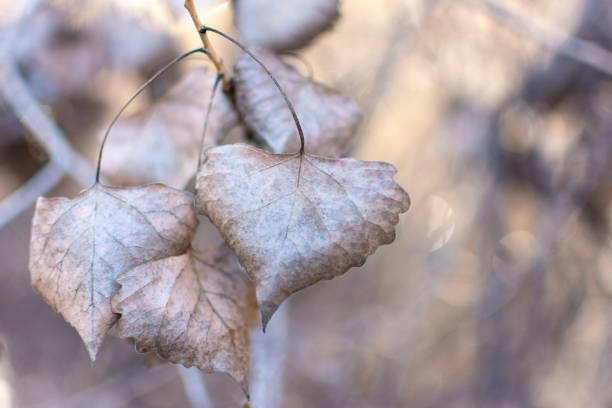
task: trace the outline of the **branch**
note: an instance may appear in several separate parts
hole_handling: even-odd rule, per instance
[[[212,403],[207,390],[206,385],[200,371],[195,367],[187,368],[180,364],[175,367],[180,377],[186,394],[193,408],[204,408],[213,407]]]
[[[22,77],[6,53],[4,54],[2,63],[0,63],[0,89],[4,96],[6,103],[10,106],[21,122],[30,132],[35,139],[40,143],[53,162],[57,163],[69,175],[80,184],[83,188],[92,185],[94,181],[94,172],[89,163],[74,151],[66,139],[63,133],[54,122],[41,107],[31,93]]]
[[[228,76],[222,62],[214,50],[206,32],[201,32],[200,30],[205,27],[201,22],[195,8],[193,0],[185,0],[184,6],[189,13],[200,38],[209,58],[215,67],[218,75],[222,75],[223,90],[227,92],[231,89],[231,84]]]
[[[0,230],[23,211],[30,207],[38,197],[43,195],[61,181],[65,173],[60,164],[55,161],[51,161],[40,170],[36,174],[17,190],[0,202]]]
[[[251,398],[250,405],[254,408],[277,408],[281,407],[285,361],[287,353],[289,329],[288,304],[283,304],[275,314],[275,319],[271,322],[265,334],[259,328],[252,331],[251,339],[252,343],[251,348],[252,359],[251,378],[250,382],[251,388]]]
[[[544,28],[536,23],[514,13],[493,1],[489,0],[464,0],[465,2],[484,7],[488,14],[495,19],[512,30],[521,34],[533,41],[555,52],[596,69],[597,70],[612,77],[612,53],[595,43],[577,38],[567,34],[560,34]]]
[[[38,8],[42,4],[42,0],[30,0],[23,3],[22,15],[16,23],[2,32],[2,40],[0,44],[0,89],[8,106],[10,106],[21,122],[46,151],[51,161],[21,187],[6,198],[0,204],[0,229],[20,213],[32,205],[38,196],[42,195],[58,183],[62,178],[64,173],[71,175],[83,188],[90,185],[93,179],[93,171],[87,162],[75,152],[67,141],[63,133],[55,124],[32,95],[21,75],[17,69],[11,51],[11,47],[15,40],[24,30],[29,18]]]

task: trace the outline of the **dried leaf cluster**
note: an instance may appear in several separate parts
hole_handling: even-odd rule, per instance
[[[39,198],[33,219],[30,255],[31,285],[80,333],[93,361],[107,331],[117,322],[119,336],[133,340],[139,352],[153,352],[171,362],[229,374],[248,391],[249,351],[249,328],[256,324],[258,309],[264,328],[284,298],[323,279],[331,279],[364,262],[379,246],[393,242],[399,214],[408,210],[411,201],[405,191],[392,180],[396,169],[386,163],[340,158],[349,146],[362,115],[352,101],[333,90],[306,78],[264,47],[253,50],[279,82],[293,102],[306,134],[305,152],[301,151],[296,127],[282,97],[263,69],[245,54],[237,58],[234,69],[235,93],[222,93],[212,106],[201,166],[198,158],[208,97],[216,77],[200,69],[189,72],[176,86],[148,109],[119,122],[105,152],[104,178],[118,184],[161,182],[183,188],[194,175],[197,167],[195,204],[193,194],[158,184],[124,188],[108,187],[98,183],[74,198]],[[253,7],[265,14],[273,2],[235,0],[235,16],[238,27],[249,43],[264,45],[276,51],[301,46],[330,24],[337,14],[337,0],[298,4],[307,11],[280,42],[275,30],[289,30],[286,26],[270,27],[270,37],[255,38],[248,33],[263,32],[260,20],[243,18]],[[195,211],[210,218],[227,243],[217,248],[197,252],[190,245],[198,225]],[[249,130],[255,138],[246,143],[222,145],[228,132],[235,125]],[[277,13],[287,12],[295,2],[287,2]],[[266,145],[272,152],[257,148],[257,142]]]

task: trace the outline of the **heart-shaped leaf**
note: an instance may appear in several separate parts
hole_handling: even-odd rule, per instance
[[[273,0],[234,0],[234,22],[244,42],[249,45],[259,45],[279,52],[297,49],[303,47],[319,34],[331,27],[339,15],[338,8],[340,0],[285,0],[281,1]]]
[[[304,128],[304,133],[308,135],[305,146],[306,152],[331,157],[339,157],[347,150],[362,116],[359,110],[351,100],[330,89],[303,76],[272,53],[260,47],[253,51],[275,77],[294,104],[297,114]],[[291,113],[286,107],[284,99],[265,71],[248,54],[243,54],[237,58],[234,67],[234,76],[237,106],[240,111],[247,126],[253,130],[257,137],[269,145],[273,153],[292,153],[300,150],[299,139]]]
[[[194,365],[203,370],[225,372],[239,382],[246,393],[248,388],[247,377],[250,362],[248,326],[256,311],[252,284],[247,278],[232,252],[225,244],[215,249],[199,252],[190,249],[186,254],[150,262],[136,267],[122,274],[116,281],[122,286],[112,299],[113,310],[121,315],[118,324],[120,337],[134,339],[138,352],[155,351],[161,357],[175,363],[180,363],[188,367]]]
[[[161,182],[182,189],[196,172],[198,154],[200,147],[207,105],[216,76],[207,73],[205,69],[194,69],[188,73],[160,99],[147,109],[125,119],[118,121],[105,147],[105,159],[102,175],[104,179],[118,185],[129,185]],[[234,125],[238,124],[238,118],[229,99],[223,93],[219,92],[212,107],[206,135],[205,146],[216,146]]]
[[[291,294],[322,279],[330,279],[344,273],[351,267],[362,265],[368,256],[379,246],[393,241],[399,214],[408,210],[410,203],[407,193],[392,180],[396,170],[392,165],[380,162],[368,162],[355,159],[332,159],[303,154],[277,155],[245,145],[238,144],[215,147],[207,151],[207,160],[198,173],[196,207],[200,213],[208,215],[254,281],[258,303],[264,327],[281,302]]]
[[[180,254],[188,247],[194,235],[198,224],[193,207],[193,195],[158,184],[135,188],[119,189],[96,184],[73,199],[61,198],[38,198],[32,223],[29,265],[32,284],[36,291],[75,328],[83,340],[93,361],[106,333],[118,317],[111,310],[110,298],[119,286],[114,281],[119,274],[135,266],[152,260]]]

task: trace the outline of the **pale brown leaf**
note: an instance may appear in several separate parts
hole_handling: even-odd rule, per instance
[[[110,298],[118,287],[114,279],[121,273],[137,265],[153,260],[182,253],[190,244],[197,227],[192,195],[158,184],[135,188],[118,189],[96,184],[73,199],[61,198],[41,198],[37,200],[32,226],[29,265],[32,285],[39,294],[75,328],[83,340],[93,361],[106,333],[118,318],[111,310]]]
[[[207,215],[219,230],[255,283],[257,299],[264,326],[283,300],[293,293],[323,279],[330,279],[344,273],[351,267],[362,265],[368,256],[379,246],[393,241],[399,214],[408,210],[411,201],[405,191],[392,180],[396,170],[392,165],[381,162],[368,162],[355,159],[332,159],[304,154],[277,155],[245,145],[237,144],[216,147],[207,151],[207,159],[198,175],[196,205],[199,212]]]
[[[134,339],[138,352],[156,352],[160,357],[189,367],[195,365],[201,370],[227,373],[240,383],[246,393],[250,358],[249,322],[257,311],[253,301],[253,288],[231,250],[225,244],[215,249],[198,252],[190,249],[186,254],[150,262],[136,267],[119,276],[117,280],[121,287],[112,300],[113,310],[121,315],[118,324],[120,336]]]
[[[289,97],[294,106],[307,138],[305,146],[306,152],[331,157],[339,157],[347,150],[362,116],[360,111],[351,100],[330,89],[303,76],[269,51],[259,48],[253,51],[273,74]],[[237,106],[240,111],[247,126],[253,130],[258,138],[266,142],[274,153],[292,153],[299,150],[300,144],[295,124],[282,96],[264,70],[248,54],[243,54],[237,58],[234,67],[234,76]]]
[[[339,16],[338,8],[340,0],[285,0],[281,1],[275,0],[234,0],[234,21],[243,41],[249,45],[260,45],[279,52],[297,49],[306,45],[315,37],[322,32],[330,28]]]
[[[117,185],[129,185],[161,182],[177,188],[183,188],[196,172],[205,115],[208,102],[216,76],[201,68],[190,71],[172,88],[149,108],[117,122],[106,143],[102,171],[103,178]],[[234,125],[238,124],[238,118],[229,99],[221,92],[217,92],[211,112],[206,134],[205,145],[210,146],[217,145]]]

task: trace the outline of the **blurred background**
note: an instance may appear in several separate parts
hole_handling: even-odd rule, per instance
[[[608,0],[383,0],[342,0],[337,24],[299,53],[305,62],[292,61],[303,73],[310,64],[315,78],[355,100],[365,114],[350,155],[363,159],[388,161],[398,167],[397,181],[411,194],[412,208],[400,218],[395,243],[379,248],[364,266],[331,281],[323,281],[291,297],[270,324],[270,336],[254,333],[255,347],[265,343],[273,369],[264,382],[280,407],[305,407],[612,407],[612,2]],[[181,0],[56,0],[19,2],[0,0],[0,406],[35,407],[195,407],[193,386],[207,389],[213,407],[241,407],[245,397],[227,376],[180,369],[136,354],[128,342],[108,336],[93,366],[76,332],[31,289],[27,266],[30,224],[36,195],[72,197],[91,184],[101,131],[139,85],[174,56],[201,45]],[[190,68],[210,64],[202,57],[194,57],[160,78],[128,111],[146,108]],[[235,35],[230,1],[196,0],[205,23]],[[213,37],[214,44],[229,67],[237,50]],[[198,239],[203,248],[219,238],[209,227]]]

